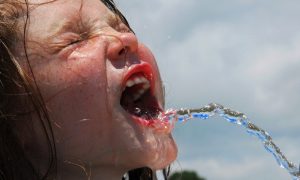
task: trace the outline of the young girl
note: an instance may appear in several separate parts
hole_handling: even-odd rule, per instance
[[[138,41],[122,14],[117,10],[112,0],[25,0],[0,0],[0,7],[0,179],[31,179],[61,179],[65,180],[90,179],[122,179],[124,174],[130,179],[150,179],[155,178],[154,171],[167,167],[176,157],[177,149],[170,133],[171,127],[167,124],[161,124],[157,117],[164,107],[164,98],[160,76],[155,60],[149,49]]]

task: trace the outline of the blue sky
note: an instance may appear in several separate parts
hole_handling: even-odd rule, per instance
[[[236,110],[243,112],[256,124],[269,132],[273,138],[274,142],[280,147],[288,159],[296,163],[300,163],[300,117],[299,113],[300,97],[300,25],[299,21],[300,13],[300,1],[296,0],[225,0],[153,0],[149,1],[133,0],[116,0],[116,2],[129,21],[140,40],[150,47],[156,57],[166,89],[166,100],[168,108],[192,107],[200,107],[213,101]],[[173,170],[188,169],[195,170],[209,180],[221,179],[226,180],[270,179],[275,180],[290,179],[289,175],[282,169],[278,167],[272,156],[265,151],[262,145],[257,139],[246,134],[244,130],[228,123],[221,119],[215,118],[208,121],[191,121],[184,124],[177,124],[174,134],[179,150],[178,160],[173,164]]]

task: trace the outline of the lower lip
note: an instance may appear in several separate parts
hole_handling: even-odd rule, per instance
[[[174,127],[174,125],[169,122],[165,122],[161,120],[157,119],[148,120],[132,115],[130,115],[134,121],[141,125],[150,129],[155,130],[153,131],[159,133],[163,133],[170,134]]]

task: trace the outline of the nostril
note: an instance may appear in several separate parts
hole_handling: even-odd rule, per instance
[[[124,48],[120,50],[118,54],[121,55],[124,53],[125,49]]]
[[[119,56],[123,54],[126,54],[127,53],[127,49],[129,48],[125,47],[121,49],[118,54]]]
[[[108,58],[112,60],[114,60],[122,57],[127,55],[127,53],[133,54],[137,52],[138,47],[138,43],[137,39],[135,35],[131,33],[119,33],[115,35],[111,35],[111,37],[113,37],[112,41],[109,41],[108,49],[107,50]]]

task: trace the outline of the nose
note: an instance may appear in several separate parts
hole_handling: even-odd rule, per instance
[[[108,59],[112,60],[116,60],[121,58],[125,56],[128,53],[134,53],[137,51],[138,47],[138,41],[136,35],[131,32],[126,32],[124,33],[119,33],[115,35],[112,35],[113,39],[112,37],[113,40],[109,43],[107,51]]]

